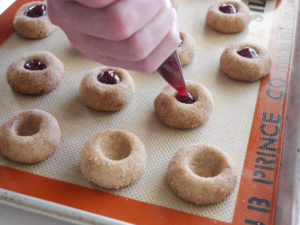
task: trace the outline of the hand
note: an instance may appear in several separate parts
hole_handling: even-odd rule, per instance
[[[61,27],[64,31],[72,44],[85,55],[105,65],[120,67],[127,69],[145,72],[151,72],[157,69],[168,56],[175,50],[179,43],[180,39],[177,24],[177,16],[175,11],[172,7],[169,0],[47,0],[47,11],[51,22]]]

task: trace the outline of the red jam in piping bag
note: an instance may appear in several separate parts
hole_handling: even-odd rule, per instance
[[[184,79],[182,75],[182,71],[181,67],[176,51],[174,51],[163,63],[157,70],[162,77],[181,95],[186,96],[188,95],[188,93]]]
[[[177,91],[179,95],[176,96],[184,96],[187,102],[181,100],[181,102],[190,104],[188,103],[190,100],[189,98],[193,97],[187,90],[185,82],[183,77],[182,72],[181,66],[176,51],[174,51],[163,63],[157,70],[162,77]]]

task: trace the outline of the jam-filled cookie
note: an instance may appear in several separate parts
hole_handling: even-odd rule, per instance
[[[255,81],[260,79],[267,75],[270,71],[271,65],[271,56],[267,50],[255,44],[245,43],[239,43],[237,44],[233,44],[227,47],[223,52],[220,59],[220,68],[222,72],[223,72],[232,78],[243,81]]]
[[[108,130],[103,132],[98,133],[89,139],[84,145],[80,153],[80,166],[82,172],[88,180],[104,188],[117,189],[128,185],[132,183],[142,175],[146,164],[146,152],[143,144],[136,135],[130,132],[122,130]]]
[[[27,94],[44,94],[48,92],[57,87],[61,79],[64,72],[64,67],[60,60],[56,56],[49,52],[43,51],[39,51],[30,53],[23,56],[12,62],[9,66],[6,73],[7,80],[12,89],[20,93]]]
[[[83,103],[92,108],[96,110],[103,111],[117,111],[124,107],[130,100],[135,90],[135,86],[134,81],[129,73],[125,70],[119,68],[105,67],[100,67],[95,69],[90,72],[82,79],[79,90],[79,96]]]
[[[206,22],[209,26],[218,31],[225,33],[237,33],[243,31],[248,25],[250,21],[250,11],[248,7],[242,2],[237,0],[221,0],[211,5],[208,10],[206,17]]]
[[[42,161],[55,151],[59,145],[61,133],[60,132],[60,128],[58,123],[54,116],[47,112],[40,110],[32,109],[30,110],[26,110],[14,116],[5,123],[3,125],[0,130],[0,154],[1,154],[15,161],[23,163],[34,163]]]
[[[189,34],[185,32],[181,31],[180,34],[180,44],[177,49],[177,51],[180,61],[181,65],[184,66],[188,64],[193,60],[195,53],[195,49],[196,47],[195,42],[192,36]]]
[[[169,164],[168,168],[167,177],[168,183],[172,190],[180,197],[190,202],[200,205],[210,204],[222,201],[234,191],[237,181],[237,174],[234,166],[226,154],[218,148],[207,144],[193,144],[180,148],[173,157]]]
[[[185,129],[194,128],[203,125],[209,118],[212,112],[213,108],[213,102],[211,94],[206,87],[201,84],[197,82],[191,81],[186,81],[187,88],[189,92],[188,96],[182,96],[177,93],[170,85],[166,86],[156,98],[154,104],[156,113],[161,121],[166,124],[172,127]]]
[[[46,2],[38,1],[34,1],[36,2],[30,2],[26,4],[23,5],[16,13],[13,21],[13,25],[16,31],[22,36],[28,38],[36,39],[43,38],[51,34],[57,27],[50,22],[47,15],[46,4]]]

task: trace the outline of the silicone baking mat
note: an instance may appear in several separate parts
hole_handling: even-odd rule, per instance
[[[39,40],[30,40],[22,38],[15,33],[11,34],[11,21],[15,11],[24,1],[18,1],[9,9],[0,16],[1,35],[0,58],[0,125],[10,117],[24,109],[37,108],[52,113],[58,120],[62,133],[62,141],[56,152],[43,162],[32,165],[26,165],[13,162],[0,156],[0,188],[10,190],[95,213],[138,224],[273,224],[282,141],[285,110],[289,77],[289,70],[298,1],[289,0],[267,1],[245,1],[251,10],[251,23],[245,31],[239,34],[222,34],[211,29],[205,25],[205,13],[212,1],[180,0],[179,17],[180,29],[191,34],[197,44],[195,60],[183,70],[185,79],[198,81],[206,86],[212,93],[214,100],[214,111],[208,122],[200,128],[189,130],[173,129],[162,124],[155,115],[153,103],[156,96],[166,84],[157,73],[145,74],[130,71],[136,83],[136,93],[128,106],[116,113],[108,113],[98,112],[88,108],[79,100],[78,89],[82,76],[99,64],[87,58],[71,46],[62,31],[58,30],[49,37]],[[166,173],[168,162],[179,147],[191,143],[208,143],[218,146],[228,153],[236,163],[239,177],[237,187],[232,195],[221,203],[204,206],[198,206],[186,202],[176,196],[169,188],[166,181]],[[116,191],[104,190],[90,183],[83,177],[79,167],[79,151],[88,138],[100,131],[115,128],[124,129],[135,133],[144,143],[148,154],[146,170],[140,179],[131,185]],[[5,73],[10,62],[20,55],[38,50],[44,50],[52,52],[62,61],[65,67],[64,77],[58,88],[43,96],[25,96],[13,92],[7,84]],[[229,44],[236,42],[250,42],[257,43],[269,49],[273,60],[271,73],[260,82],[248,83],[232,80],[219,71],[219,58],[224,48]]]

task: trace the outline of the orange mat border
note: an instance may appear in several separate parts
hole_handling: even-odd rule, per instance
[[[152,204],[77,185],[49,178],[3,166],[0,166],[0,188],[35,197],[68,206],[94,213],[137,224],[153,225],[166,224],[173,225],[178,224],[210,224],[225,225],[232,224],[236,225],[247,224],[254,224],[269,225],[273,224],[275,208],[280,162],[287,96],[290,71],[280,71],[276,70],[278,49],[278,45],[281,44],[280,37],[281,30],[279,29],[280,17],[277,16],[273,23],[273,29],[269,49],[272,55],[273,63],[270,75],[261,81],[246,156],[241,180],[240,187],[232,223],[227,223],[183,212]],[[0,15],[0,45],[13,33],[12,20],[17,9],[23,4],[33,0],[17,0],[10,8]],[[283,4],[284,0],[277,0],[276,7]],[[290,60],[290,53],[288,57]]]

